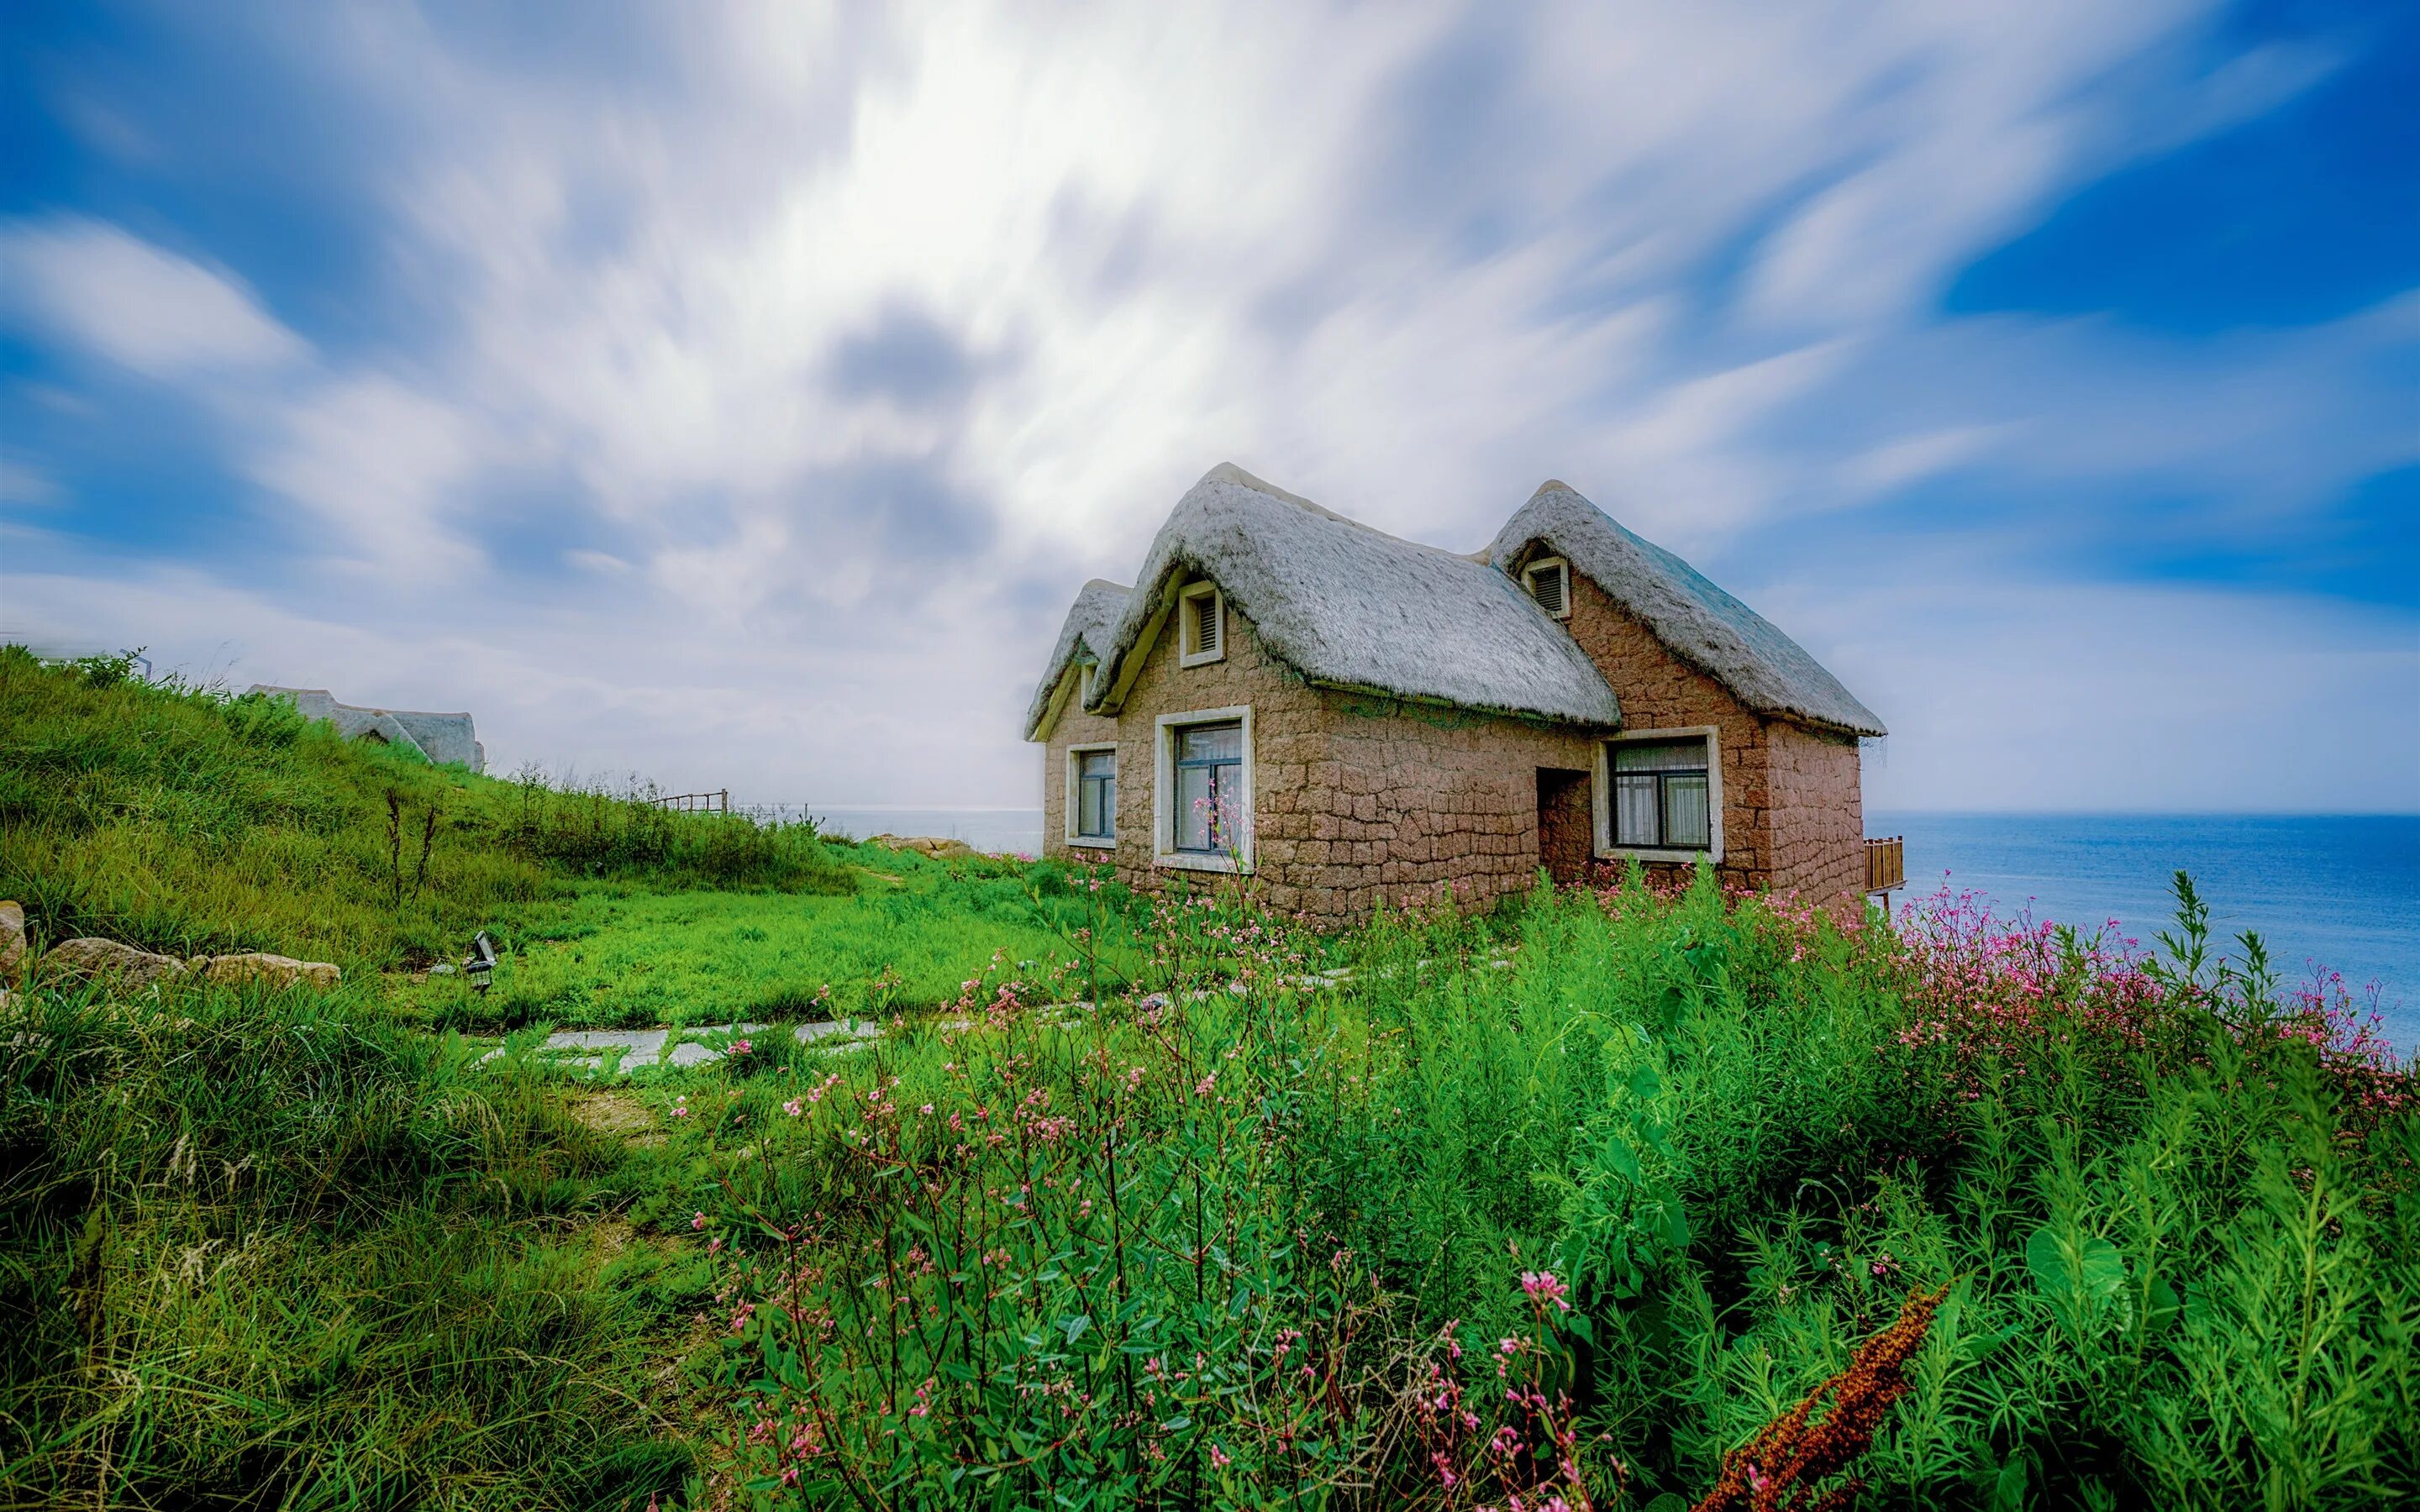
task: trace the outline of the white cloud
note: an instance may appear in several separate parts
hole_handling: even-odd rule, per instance
[[[479,709],[493,749],[826,801],[1019,801],[1032,777],[1015,725],[1064,594],[1090,575],[1125,576],[1181,488],[1223,456],[1383,527],[1467,549],[1547,474],[1562,476],[1675,549],[1706,556],[1796,512],[1843,509],[1954,469],[1989,465],[2024,483],[2186,478],[2234,499],[2306,497],[2396,452],[2374,372],[2396,311],[2313,332],[2162,344],[2079,321],[1932,319],[1932,296],[1972,255],[2140,146],[2146,121],[2224,123],[2305,85],[2317,54],[2208,65],[2195,5],[1957,7],[1909,1],[1748,13],[1715,8],[1545,6],[1517,33],[1451,6],[1022,12],[966,5],[879,11],[738,6],[643,21],[623,71],[452,44],[413,10],[271,11],[263,26],[364,110],[380,274],[363,300],[405,335],[316,358],[238,283],[95,222],[20,223],[0,250],[38,252],[18,312],[49,335],[207,393],[246,477],[280,506],[261,551],[343,563],[346,601],[255,596],[240,567],[119,592],[63,563],[42,602],[90,625],[122,615],[198,656],[239,625],[260,673]],[[834,383],[834,355],[901,312],[953,377],[921,389]],[[1900,727],[1900,768],[1947,772],[2002,727],[1950,715]],[[208,374],[243,368],[281,378],[230,396]],[[1877,705],[1917,687],[1876,660]],[[2125,667],[2167,676],[2148,638]]]
[[[151,378],[166,379],[271,368],[297,362],[308,353],[302,340],[268,314],[241,281],[137,239],[115,225],[74,217],[17,222],[0,230],[0,260],[8,315],[17,322]]]

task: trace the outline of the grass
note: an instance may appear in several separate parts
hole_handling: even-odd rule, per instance
[[[178,981],[132,997],[38,976],[0,1015],[0,1504],[160,1507],[1354,1506],[1678,1508],[1719,1483],[1736,1505],[1778,1473],[1858,1506],[2358,1508],[2420,1499],[2420,1103],[2346,1005],[2279,991],[2254,942],[2222,962],[2187,883],[2174,936],[2155,960],[1939,899],[1885,931],[1717,890],[1537,893],[1490,920],[1383,918],[1342,940],[1310,939],[1235,897],[1135,900],[1057,867],[925,859],[422,766],[331,740],[263,702],[133,685],[110,663],[61,671],[0,655],[0,892],[22,892],[44,938],[89,929],[167,949],[257,947],[342,959],[349,983],[332,995],[240,994]],[[708,1068],[653,1071],[612,1093],[450,1032],[564,1023],[811,1017],[840,1010],[888,1020],[876,1043],[837,1051],[770,1033]],[[508,947],[493,993],[400,976],[483,925]],[[1755,1443],[1816,1445],[1791,1469],[1740,1457]],[[1352,975],[1311,991],[1303,972],[1333,962]]]
[[[860,846],[871,885],[850,895],[689,891],[662,893],[619,885],[591,885],[519,911],[491,989],[483,998],[444,979],[398,990],[398,997],[434,1023],[453,1026],[514,1029],[536,1023],[612,1026],[855,1016],[875,1017],[949,1003],[1000,954],[1031,978],[1066,977],[1070,995],[1093,912],[1063,869],[977,860],[947,863]],[[1140,954],[1123,926],[1104,931],[1105,966],[1123,978],[1142,970]]]
[[[172,986],[155,1002],[40,992],[8,1024],[13,1044],[0,1081],[0,1479],[8,1506],[638,1507],[690,1477],[694,1455],[661,1381],[708,1281],[694,1257],[653,1240],[631,1242],[627,1214],[658,1180],[639,1150],[596,1126],[556,1085],[479,1070],[464,1045],[390,1025],[350,995],[263,996]]]
[[[437,767],[391,748],[345,742],[280,701],[133,681],[128,658],[97,658],[70,667],[43,666],[21,648],[0,648],[0,894],[21,900],[39,938],[98,933],[175,955],[262,949],[331,960],[350,969],[386,969],[459,955],[471,932],[602,880],[663,889],[704,887],[813,895],[854,892],[860,876],[807,825],[757,825],[738,817],[665,813],[638,792],[566,791]]]

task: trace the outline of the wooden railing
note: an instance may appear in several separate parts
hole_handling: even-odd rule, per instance
[[[657,796],[648,800],[658,807],[680,812],[719,812],[727,814],[731,811],[727,789],[710,792]]]
[[[1903,837],[1895,836],[1887,838],[1869,838],[1864,841],[1865,871],[1865,891],[1869,894],[1891,890],[1905,886]]]

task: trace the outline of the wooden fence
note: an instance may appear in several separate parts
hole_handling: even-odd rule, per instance
[[[1864,841],[1866,880],[1864,888],[1867,893],[1885,892],[1905,886],[1903,837],[1869,838]]]

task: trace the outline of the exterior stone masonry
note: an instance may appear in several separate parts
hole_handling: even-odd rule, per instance
[[[1482,908],[1532,886],[1543,863],[1558,880],[1575,880],[1591,857],[1601,877],[1627,863],[1606,847],[1595,798],[1602,739],[1608,733],[1315,687],[1264,650],[1249,621],[1228,606],[1223,659],[1183,668],[1172,627],[1152,641],[1115,718],[1085,713],[1071,696],[1047,733],[1044,781],[1046,854],[1114,865],[1121,881],[1148,891],[1186,875],[1211,884],[1197,861],[1163,861],[1154,796],[1162,717],[1249,707],[1251,862],[1257,891],[1272,907],[1332,926],[1360,921],[1378,906]],[[1574,574],[1570,632],[1602,670],[1622,704],[1625,733],[1713,726],[1719,754],[1724,881],[1744,887],[1792,889],[1854,906],[1864,870],[1857,742],[1750,713],[1715,680],[1682,663],[1595,585]],[[1070,845],[1067,822],[1069,749],[1113,739],[1118,752],[1116,841],[1109,849]],[[1677,876],[1686,865],[1657,862],[1650,870]]]

